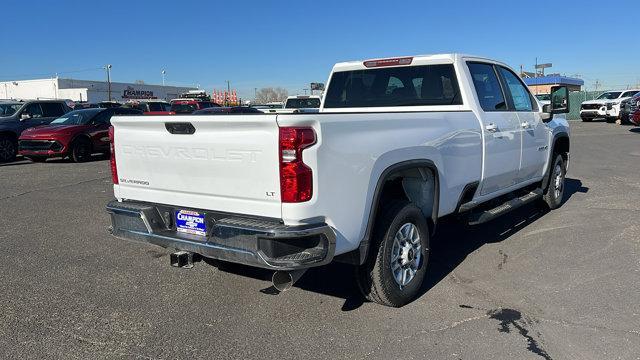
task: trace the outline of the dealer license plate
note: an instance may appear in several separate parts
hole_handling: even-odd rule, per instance
[[[179,232],[197,235],[206,236],[206,232],[205,215],[196,211],[184,210],[175,211],[176,230]]]

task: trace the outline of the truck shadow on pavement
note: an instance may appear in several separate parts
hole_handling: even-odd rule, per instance
[[[507,215],[484,224],[476,226],[466,226],[453,216],[446,217],[440,220],[437,233],[431,240],[431,249],[427,274],[419,298],[445,278],[473,252],[485,244],[498,243],[530,225],[549,212],[540,206],[532,204],[513,211]],[[355,278],[353,266],[339,263],[333,263],[323,267],[311,269],[293,286],[300,289],[345,299],[342,310],[347,311],[354,310],[360,307],[365,301],[359,293]],[[210,260],[204,261],[218,267],[222,270],[242,276],[247,276],[263,280],[270,281],[271,272],[260,269],[228,264],[222,265],[218,262]],[[575,192],[586,193],[590,189],[583,186],[581,180],[567,178],[565,185],[565,202],[569,200]],[[276,295],[280,293],[273,287],[267,287],[260,292],[270,295]],[[502,268],[499,263],[498,269]]]

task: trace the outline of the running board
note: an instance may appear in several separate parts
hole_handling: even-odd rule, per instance
[[[473,212],[469,215],[468,220],[469,225],[476,225],[484,223],[518,208],[542,197],[543,193],[542,189],[536,189],[526,194],[521,196],[507,201],[491,209],[481,211]]]

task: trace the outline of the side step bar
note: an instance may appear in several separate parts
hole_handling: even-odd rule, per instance
[[[468,216],[469,225],[478,225],[489,221],[495,218],[529,203],[542,197],[543,193],[542,189],[536,189],[526,194],[521,196],[507,201],[491,209],[481,211],[473,212]]]

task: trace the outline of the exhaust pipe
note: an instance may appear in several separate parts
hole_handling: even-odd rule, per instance
[[[278,291],[283,292],[290,289],[300,278],[308,269],[299,269],[301,270],[287,271],[277,271],[273,273],[272,280],[273,285]]]

